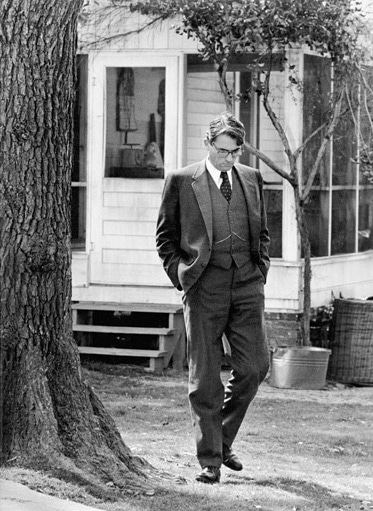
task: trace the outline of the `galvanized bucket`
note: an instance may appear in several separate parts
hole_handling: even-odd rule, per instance
[[[277,347],[272,349],[271,368],[269,383],[272,386],[279,388],[319,390],[325,386],[329,358],[331,350],[322,348],[308,347]]]

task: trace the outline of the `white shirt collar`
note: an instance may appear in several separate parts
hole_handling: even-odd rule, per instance
[[[216,184],[218,188],[220,188],[222,181],[222,179],[220,175],[221,173],[211,162],[207,156],[206,161],[206,166],[207,170],[213,179]],[[231,188],[232,186],[232,169],[228,171],[227,171],[229,182],[230,180]]]

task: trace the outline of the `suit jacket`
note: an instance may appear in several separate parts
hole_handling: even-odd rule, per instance
[[[157,223],[156,242],[157,249],[165,270],[174,286],[178,289],[187,292],[199,278],[210,259],[212,243],[212,208],[205,160],[168,174],[166,179]],[[234,164],[235,168],[243,190],[247,204],[250,239],[251,260],[258,265],[265,279],[270,265],[268,253],[269,239],[263,195],[263,182],[260,172],[256,169],[239,164]]]

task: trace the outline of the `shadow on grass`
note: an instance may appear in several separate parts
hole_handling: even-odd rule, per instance
[[[319,503],[320,508],[329,508],[331,509],[358,503],[356,499],[349,497],[345,495],[337,494],[326,487],[318,484],[305,481],[288,478],[273,478],[269,479],[257,480],[255,484],[259,486],[272,487],[302,497],[316,504]]]
[[[343,511],[347,510],[356,511],[362,509],[360,500],[340,495],[333,495],[329,489],[303,481],[282,478],[255,481],[249,478],[237,480],[225,480],[221,485],[202,485],[190,484],[176,488],[160,490],[151,500],[141,497],[136,501],[131,500],[131,510],[152,511],[225,511],[229,510],[240,511],[286,511],[290,510],[305,511]]]

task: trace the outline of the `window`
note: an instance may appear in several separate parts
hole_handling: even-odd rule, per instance
[[[165,67],[108,67],[106,71],[106,138],[105,177],[136,178],[162,178],[164,174],[165,99]]]
[[[373,249],[373,185],[368,182],[356,161],[359,150],[357,142],[357,129],[351,114],[345,114],[339,121],[334,133],[332,142],[322,161],[319,174],[315,180],[306,212],[311,242],[312,256],[326,256],[351,253]],[[331,68],[327,59],[316,56],[304,55],[304,114],[303,121],[304,139],[320,125],[325,117],[328,107],[328,95],[331,89]],[[303,178],[306,178],[316,154],[322,136],[321,132],[303,154]],[[357,110],[354,114],[355,119],[359,118]]]
[[[88,59],[86,55],[78,55],[77,60],[77,85],[76,98],[74,112],[74,128],[73,151],[72,185],[71,198],[71,241],[73,250],[80,250],[85,249],[86,233],[86,192],[87,188],[86,175],[87,129],[86,131],[87,108],[87,79]]]
[[[328,60],[314,56],[304,55],[304,91],[303,114],[303,138],[305,139],[310,135],[323,123],[328,107],[328,103],[331,86],[330,64]],[[311,256],[327,256],[329,251],[329,218],[330,210],[329,206],[330,196],[330,151],[328,147],[322,160],[319,171],[315,179],[306,209],[306,213],[311,245]],[[303,153],[303,164],[302,168],[303,182],[305,183],[308,177],[323,136],[323,131],[315,136],[305,149]]]

